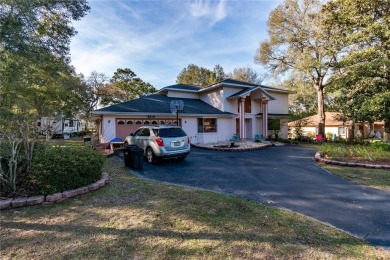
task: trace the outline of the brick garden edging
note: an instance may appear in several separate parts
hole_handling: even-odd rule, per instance
[[[390,170],[390,165],[374,164],[363,163],[345,162],[328,159],[322,158],[320,153],[318,151],[315,155],[314,159],[317,161],[322,162],[327,164],[331,164],[343,166],[352,167],[363,167],[367,168],[384,169]]]
[[[237,152],[250,151],[264,149],[272,146],[271,144],[267,144],[263,146],[258,147],[254,147],[240,148],[241,147],[233,148],[228,148],[212,147],[208,147],[192,144],[191,145],[191,146],[197,148],[207,150],[219,151],[230,152]]]
[[[71,190],[66,191],[59,193],[52,194],[45,196],[41,195],[32,197],[24,198],[19,198],[3,200],[0,200],[0,210],[11,208],[15,208],[35,205],[44,204],[51,204],[65,200],[65,199],[81,195],[98,189],[104,186],[108,183],[109,179],[109,173],[103,172],[100,180],[86,186]]]

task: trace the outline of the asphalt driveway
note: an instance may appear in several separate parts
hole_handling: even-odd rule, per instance
[[[218,152],[192,148],[191,153],[184,162],[175,160],[161,162],[157,165],[144,164],[144,171],[132,172],[138,176],[164,182],[208,190],[221,193],[230,194],[257,201],[269,205],[287,209],[309,216],[336,227],[356,236],[363,238],[376,245],[390,248],[390,193],[353,184],[329,173],[316,165],[312,158],[316,150],[293,146],[286,146],[248,152]]]

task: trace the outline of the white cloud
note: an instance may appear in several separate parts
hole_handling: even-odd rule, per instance
[[[211,18],[212,24],[217,22],[223,19],[227,16],[227,11],[225,3],[225,0],[220,0],[216,3],[212,1],[208,0],[197,0],[195,1],[189,5],[189,9],[190,13],[193,17],[199,17],[203,18],[207,17]]]
[[[76,22],[75,27],[79,33],[72,39],[71,48],[72,63],[78,72],[88,75],[93,71],[104,72],[109,78],[117,68],[129,68],[144,80],[149,82],[158,88],[174,83],[179,72],[190,63],[210,68],[217,64],[222,65],[226,72],[230,72],[233,68],[244,66],[253,62],[254,53],[265,31],[260,17],[266,17],[263,3],[252,1],[245,2],[203,1],[189,2],[183,1],[91,1],[91,12],[80,21]],[[224,19],[224,23],[212,26]]]

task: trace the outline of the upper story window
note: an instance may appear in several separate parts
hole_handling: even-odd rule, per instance
[[[244,103],[245,113],[249,113],[253,112],[251,110],[251,100],[250,96],[247,96],[245,99],[245,105]],[[238,99],[237,102],[238,107],[237,111],[240,112],[240,103]]]

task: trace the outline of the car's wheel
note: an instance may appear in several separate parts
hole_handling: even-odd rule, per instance
[[[183,157],[178,157],[178,160],[181,161],[185,160],[186,156],[181,156]]]
[[[152,149],[151,148],[147,148],[146,153],[146,158],[147,162],[151,164],[156,163],[156,157]]]

